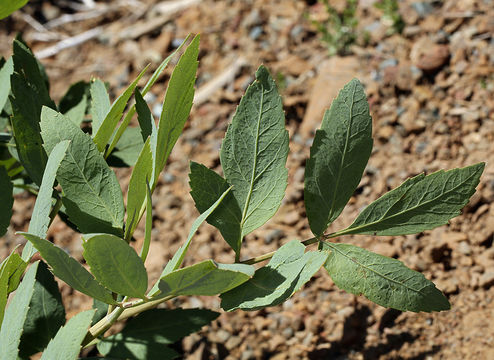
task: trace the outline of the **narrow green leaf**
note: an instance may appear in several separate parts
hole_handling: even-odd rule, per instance
[[[65,251],[46,240],[31,234],[19,232],[29,241],[32,242],[43,258],[49,265],[54,275],[61,279],[73,288],[87,295],[109,304],[116,304],[110,292],[96,281],[92,275],[76,260],[68,255]]]
[[[145,141],[152,133],[157,131],[153,116],[146,102],[138,89],[136,89],[135,94],[135,98],[136,102],[135,107],[137,112],[137,116],[143,141]]]
[[[146,71],[148,67],[148,65],[138,76],[134,81],[115,101],[106,115],[103,121],[97,130],[94,134],[94,138],[93,139],[99,151],[103,152],[115,129],[120,119],[129,100],[132,95],[137,84]]]
[[[92,127],[92,131],[95,135],[98,131],[105,118],[109,112],[111,107],[110,99],[105,85],[100,79],[92,79],[91,84],[90,90],[91,98],[91,107]]]
[[[99,342],[97,346],[100,353],[104,355],[124,357],[125,358],[131,357],[140,360],[155,360],[170,359],[179,355],[170,351],[166,344],[171,344],[192,333],[197,331],[218,317],[219,313],[203,309],[153,309],[140,314],[136,317],[131,319],[120,333],[108,337]],[[137,345],[142,345],[142,351]]]
[[[25,359],[32,355],[43,350],[50,341],[56,334],[60,327],[65,324],[65,311],[59,290],[58,285],[53,276],[44,262],[40,262],[38,266],[34,288],[34,292],[29,305],[29,309],[24,326],[19,349],[19,355]]]
[[[1,19],[5,18],[18,9],[24,6],[28,1],[29,0],[5,0],[7,1],[2,1],[0,4],[0,19]]]
[[[190,165],[189,184],[191,188],[191,195],[199,212],[203,213],[214,204],[214,203],[230,186],[227,181],[215,172],[200,164],[191,161]],[[235,253],[239,253],[241,246],[241,226],[242,212],[233,193],[229,193],[213,213],[205,220],[210,224],[218,228],[226,242],[231,246]]]
[[[148,138],[141,151],[131,175],[129,182],[127,198],[127,214],[125,240],[129,241],[133,234],[144,211],[147,188],[146,183],[151,181],[153,161],[149,138]]]
[[[428,280],[421,274],[406,267],[401,261],[383,256],[349,244],[325,243],[322,248],[331,252],[325,267],[335,284],[342,289],[356,295],[362,295],[379,305],[403,311],[426,312],[446,310],[450,309],[450,305],[447,299],[435,286],[432,282]]]
[[[200,38],[198,34],[192,41],[178,62],[171,76],[163,105],[163,108],[159,122],[157,133],[153,133],[151,139],[151,146],[154,157],[154,161],[152,182],[151,190],[155,189],[160,173],[164,167],[171,152],[182,131],[191,109],[195,90],[194,87],[198,64],[199,42]]]
[[[18,348],[24,324],[28,311],[30,302],[34,291],[35,277],[38,265],[38,261],[29,268],[23,280],[20,284],[11,302],[7,308],[5,314],[0,331],[0,359],[18,359]]]
[[[70,145],[57,173],[57,179],[62,187],[63,193],[62,200],[70,220],[78,227],[81,232],[103,232],[121,235],[124,215],[123,196],[116,175],[109,167],[88,135],[62,115],[44,106],[41,116],[41,125],[44,144],[47,153],[51,153],[56,144],[64,140],[71,140]]]
[[[141,136],[139,128],[135,127],[131,127],[126,129],[125,133],[121,137],[119,142],[117,146],[111,154],[107,159],[108,165],[116,167],[131,167],[135,165],[139,155],[143,147],[144,143]]]
[[[0,166],[0,223],[0,237],[5,234],[10,223],[11,218],[12,214],[13,198],[13,186],[9,176],[6,170],[3,166]]]
[[[84,241],[83,245],[84,249],[83,255],[90,267],[92,272],[97,280],[103,285],[114,292],[122,295],[139,298],[144,298],[144,294],[147,289],[148,280],[146,270],[141,259],[130,245],[122,239],[109,234],[90,234],[82,236]]]
[[[249,265],[239,264],[219,264],[211,260],[207,260],[173,272],[162,277],[159,283],[159,288],[161,292],[160,297],[172,295],[207,295],[211,296],[223,293],[245,282],[254,275],[254,267]]]
[[[288,133],[286,129],[282,101],[274,81],[265,67],[261,66],[256,73],[256,81],[251,84],[242,98],[231,123],[229,126],[220,151],[220,158],[225,177],[229,184],[234,186],[233,193],[242,211],[242,215],[240,224],[242,237],[261,226],[274,215],[281,203],[287,184],[288,173],[285,166],[288,152]]]
[[[340,92],[324,116],[321,127],[316,133],[314,141],[306,167],[304,197],[307,215],[311,230],[316,236],[320,236],[339,215],[358,186],[372,149],[372,120],[369,113],[369,108],[363,86],[357,79],[352,79]]]
[[[484,162],[470,166],[446,171],[442,170],[426,176],[422,174],[407,180],[397,188],[387,193],[372,203],[362,211],[352,225],[338,234],[346,234],[402,235],[413,234],[427,230],[446,224],[452,218],[460,214],[460,210],[466,205],[474,192],[484,168]]]
[[[66,360],[77,359],[81,348],[81,344],[85,337],[92,320],[95,310],[86,310],[88,311],[80,312],[69,320],[66,325],[61,328],[56,335],[50,342],[42,355],[41,360]]]
[[[144,264],[147,257],[149,250],[151,241],[152,229],[153,225],[152,212],[152,196],[148,180],[146,182],[146,212],[145,231],[145,235],[143,243],[140,254],[140,256]]]
[[[304,253],[306,247],[297,240],[293,240],[278,249],[269,263],[265,266],[257,270],[253,278],[241,285],[221,295],[222,301],[221,307],[228,312],[236,309],[251,310],[255,310],[280,304],[286,300],[302,287],[319,269],[325,262],[328,257],[327,252],[311,251]]]
[[[0,264],[0,324],[2,323],[4,315],[5,307],[7,303],[8,296],[11,292],[16,290],[20,282],[21,277],[28,264],[22,260],[22,259],[17,253],[13,252]]]
[[[0,113],[5,105],[8,99],[9,94],[11,89],[10,84],[10,78],[14,70],[13,63],[13,59],[11,56],[3,65],[0,70],[0,84],[3,84],[0,87]]]

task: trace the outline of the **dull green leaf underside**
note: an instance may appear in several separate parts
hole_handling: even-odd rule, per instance
[[[3,260],[0,266],[0,326],[4,316],[5,307],[7,303],[9,293],[15,290],[18,286],[20,282],[21,277],[28,264],[22,260],[22,259],[16,252],[12,252],[7,258]]]
[[[358,186],[372,149],[372,120],[369,113],[369,108],[363,86],[357,79],[353,79],[340,91],[338,96],[334,99],[330,108],[324,115],[321,127],[316,133],[306,168],[304,190],[304,197],[307,215],[312,232],[317,236],[321,235],[339,215]]]
[[[83,245],[84,249],[83,255],[90,267],[93,275],[104,286],[116,293],[131,297],[143,298],[144,294],[147,289],[148,279],[146,270],[141,259],[132,247],[124,240],[113,235],[107,234],[89,234],[83,236],[84,241]]]
[[[328,256],[328,252],[314,251],[310,251],[304,254],[305,246],[297,240],[293,240],[278,249],[269,263],[256,271],[254,277],[243,284],[221,295],[222,301],[221,305],[224,310],[231,311],[236,309],[251,310],[256,310],[280,304],[289,298],[292,294],[300,289],[319,269],[325,262]]]
[[[135,166],[136,162],[144,144],[139,128],[135,127],[127,127],[125,131],[120,138],[117,145],[111,153],[107,160],[108,164],[115,167],[130,167]]]
[[[432,282],[428,280],[420,273],[407,268],[401,261],[374,253],[350,244],[330,243],[324,242],[323,249],[331,251],[325,267],[335,284],[342,289],[353,294],[363,295],[378,305],[403,311],[426,312],[448,310],[450,305],[447,299],[435,286]]]
[[[0,87],[0,109],[3,109],[8,99],[9,94],[11,89],[10,84],[10,78],[14,70],[13,65],[13,59],[11,56],[3,65],[0,69],[0,84],[3,84]]]
[[[276,85],[265,66],[260,66],[256,73],[256,80],[251,84],[242,98],[231,123],[224,138],[220,152],[220,158],[225,177],[229,184],[233,185],[233,193],[242,212],[240,224],[242,237],[261,226],[275,214],[281,203],[287,184],[287,170],[285,166],[288,152],[288,133],[285,127],[285,120],[281,98],[278,93]]]
[[[63,115],[44,106],[41,116],[41,126],[44,145],[47,153],[51,153],[56,144],[65,140],[70,140],[70,145],[57,173],[57,179],[62,187],[63,193],[62,201],[71,222],[77,225],[80,231],[86,233],[97,232],[112,233],[116,235],[122,235],[122,229],[124,218],[124,211],[123,196],[116,175],[109,167],[97,149],[90,136],[86,134]]]
[[[10,223],[11,218],[12,214],[13,198],[13,186],[9,176],[6,170],[3,166],[0,166],[0,229],[0,237],[5,234]]]
[[[468,203],[469,199],[474,193],[485,165],[484,162],[467,167],[454,169],[446,171],[442,170],[426,176],[422,174],[407,180],[397,188],[387,193],[372,203],[362,211],[352,225],[340,233],[343,234],[405,235],[418,233],[446,224],[452,218],[460,214],[462,208]]]
[[[92,129],[92,130],[95,135],[98,131],[106,116],[110,110],[111,106],[110,100],[105,84],[99,79],[93,79],[90,86],[91,102]]]

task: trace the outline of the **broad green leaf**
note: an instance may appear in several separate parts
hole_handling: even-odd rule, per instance
[[[121,235],[124,215],[123,196],[116,175],[109,167],[88,135],[62,115],[44,106],[41,116],[41,125],[44,144],[47,153],[51,153],[56,144],[64,140],[71,140],[70,145],[57,173],[57,179],[63,190],[62,200],[70,220],[78,227],[81,232],[103,232]]]
[[[78,104],[67,111],[64,115],[70,119],[75,125],[79,126],[83,122],[86,111],[87,105],[87,98],[85,95]]]
[[[135,127],[127,128],[125,132],[120,139],[117,146],[108,158],[107,161],[110,166],[119,167],[130,167],[135,165],[139,155],[143,147],[144,143],[141,136],[139,128]]]
[[[234,186],[233,193],[242,211],[242,215],[240,223],[241,231],[241,238],[261,226],[274,215],[281,203],[287,184],[288,173],[285,166],[288,152],[288,133],[286,129],[282,101],[277,91],[276,84],[265,67],[261,66],[256,73],[256,80],[251,84],[242,98],[231,123],[229,126],[220,151],[220,158],[225,177],[229,184]]]
[[[10,84],[10,78],[14,70],[13,65],[13,59],[11,56],[3,65],[0,70],[0,84],[2,84],[0,87],[0,113],[5,105],[8,99],[9,94],[11,89]]]
[[[45,238],[50,222],[50,215],[52,204],[52,198],[53,188],[57,172],[62,161],[66,154],[70,142],[66,140],[57,144],[50,153],[36,201],[34,207],[29,225],[28,233],[35,235],[41,238]],[[23,260],[28,261],[35,251],[29,241],[23,249]]]
[[[403,311],[426,312],[446,310],[450,309],[450,305],[447,299],[435,286],[432,282],[428,280],[420,273],[407,268],[401,261],[374,253],[350,244],[332,243],[324,242],[323,249],[330,251],[325,267],[335,284],[340,288],[353,294],[362,295],[379,305]]]
[[[28,1],[29,0],[5,0],[0,3],[0,19],[1,19],[5,18],[18,9],[24,6]]]
[[[171,152],[182,131],[191,109],[195,91],[194,88],[198,64],[199,42],[200,38],[198,34],[192,41],[180,58],[170,78],[162,109],[157,132],[152,134],[151,139],[151,146],[154,158],[153,175],[150,189],[155,190],[160,173],[164,167]]]
[[[65,324],[65,311],[59,290],[58,285],[53,276],[44,262],[40,262],[38,266],[34,288],[34,292],[29,305],[29,309],[22,333],[19,349],[19,355],[25,359],[32,355],[43,350],[50,341],[56,334],[60,327]]]
[[[29,241],[32,242],[43,258],[49,265],[54,275],[61,279],[73,288],[87,295],[109,304],[116,304],[110,292],[96,281],[92,275],[76,260],[68,255],[65,251],[46,240],[31,234],[19,232]]]
[[[94,78],[91,82],[90,92],[91,96],[91,105],[92,127],[93,134],[96,134],[98,131],[105,118],[109,112],[111,107],[110,99],[105,85],[100,79]]]
[[[199,212],[204,213],[230,186],[225,179],[212,170],[198,163],[192,162],[190,164],[189,184],[191,188],[191,195]],[[235,253],[239,253],[241,246],[241,226],[242,212],[233,193],[229,193],[217,208],[206,220],[210,224],[218,228],[226,242],[231,246]]]
[[[328,256],[327,252],[311,251],[304,253],[306,247],[297,240],[293,240],[278,249],[269,263],[265,266],[257,270],[253,278],[241,285],[221,295],[222,301],[221,305],[224,310],[229,311],[236,309],[253,310],[261,309],[270,306],[278,305],[286,300],[302,287],[319,269],[325,262]]]
[[[22,260],[22,259],[16,252],[12,252],[7,258],[3,260],[0,266],[0,324],[2,323],[9,293],[16,290],[20,282],[21,277],[28,264]]]
[[[159,360],[171,358],[179,355],[171,352],[167,344],[171,344],[192,333],[198,331],[204,326],[208,324],[219,316],[219,313],[203,309],[153,309],[142,313],[128,322],[125,327],[120,333],[108,337],[99,342],[97,346],[100,353],[104,355],[123,357],[132,357],[141,360]]]
[[[10,223],[11,218],[12,214],[13,198],[13,186],[9,176],[6,170],[3,166],[0,166],[0,229],[0,237],[5,234]]]
[[[167,264],[160,277],[161,278],[170,273],[176,270],[180,267],[183,262],[184,258],[189,247],[194,234],[207,217],[213,212],[217,209],[220,204],[230,191],[232,187],[230,187],[223,192],[213,205],[212,205],[195,220],[192,226],[185,244],[181,246],[171,259]],[[159,281],[154,286],[149,293],[149,297],[157,294]]]
[[[18,348],[24,324],[28,311],[30,302],[34,291],[35,277],[37,271],[38,261],[30,266],[23,280],[20,284],[12,300],[6,310],[0,331],[0,359],[17,359],[18,355]]]
[[[466,205],[474,192],[484,168],[484,162],[470,166],[446,171],[442,170],[426,176],[422,174],[407,180],[397,188],[387,193],[372,203],[362,211],[352,225],[338,234],[346,234],[402,235],[413,234],[427,230],[446,224],[452,218],[460,214],[460,210]]]
[[[137,84],[146,71],[148,67],[148,65],[138,76],[134,81],[115,101],[106,115],[103,121],[97,130],[93,133],[94,137],[93,139],[99,151],[103,152],[115,129],[125,109],[129,100],[132,95]]]
[[[363,86],[357,79],[352,79],[340,92],[337,98],[335,98],[329,110],[325,113],[320,130],[317,131],[310,152],[310,157],[307,162],[306,169],[304,191],[304,197],[307,215],[311,230],[316,236],[320,236],[339,215],[358,186],[372,149],[372,120],[369,114],[369,108]]]
[[[152,133],[157,131],[153,116],[146,102],[143,98],[139,90],[136,88],[135,94],[135,98],[136,102],[135,106],[138,120],[143,141],[146,141],[147,138],[152,135]]]
[[[122,295],[139,298],[143,298],[148,284],[147,272],[141,259],[132,247],[122,239],[109,234],[88,234],[90,235],[83,235],[83,244],[84,250],[83,255],[90,267],[92,272],[97,280],[103,285],[114,292]]]
[[[70,319],[58,332],[55,337],[51,340],[46,349],[41,356],[41,360],[66,360],[77,359],[81,348],[81,344],[85,337],[92,320],[95,310],[88,310],[79,313]]]
[[[239,264],[219,264],[210,259],[185,268],[171,272],[160,279],[159,288],[161,292],[160,297],[164,297],[170,295],[207,295],[211,296],[223,293],[243,283],[249,279],[254,275],[254,267],[249,265]]]

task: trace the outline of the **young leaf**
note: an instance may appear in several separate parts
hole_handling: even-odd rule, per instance
[[[0,19],[1,19],[5,18],[18,9],[24,6],[28,1],[29,0],[11,0],[7,1],[2,1],[0,4]]]
[[[21,277],[28,264],[22,260],[20,256],[16,253],[12,252],[7,258],[3,260],[0,266],[0,324],[2,323],[9,293],[16,290],[20,282]]]
[[[34,291],[35,277],[38,265],[38,261],[29,268],[23,280],[20,284],[11,302],[7,308],[5,314],[0,331],[0,359],[18,359],[18,347],[29,307],[30,302]]]
[[[191,188],[191,195],[199,212],[204,213],[230,186],[227,181],[215,172],[200,164],[191,161],[190,165],[189,184]],[[210,224],[218,228],[226,242],[231,246],[235,253],[239,253],[241,245],[241,226],[242,212],[233,193],[229,193],[213,213],[205,220]]]
[[[111,107],[110,99],[105,85],[101,80],[97,79],[92,79],[91,84],[90,90],[91,98],[91,106],[92,128],[93,134],[97,133],[106,116],[109,112]]]
[[[122,295],[139,298],[143,298],[148,284],[147,272],[141,259],[132,247],[127,244],[124,240],[109,234],[91,234],[82,236],[84,241],[83,245],[84,249],[83,255],[90,267],[92,272],[97,280],[103,285],[114,292]]]
[[[13,58],[11,57],[1,66],[0,73],[0,84],[3,84],[0,87],[0,112],[4,107],[11,89],[10,84],[10,78],[14,70],[13,65]]]
[[[446,171],[441,170],[432,174],[425,176],[423,174],[407,180],[397,188],[387,193],[372,203],[362,211],[352,225],[338,234],[346,234],[402,235],[413,234],[427,230],[446,224],[452,218],[460,214],[460,210],[466,205],[474,192],[484,168],[484,162],[467,167],[454,169]]]
[[[95,311],[96,310],[89,310],[79,313],[73,317],[60,329],[56,335],[50,342],[42,355],[41,360],[62,360],[77,359],[81,348],[81,344],[86,335]]]
[[[9,176],[6,170],[3,166],[0,166],[0,223],[0,237],[5,234],[10,223],[11,218],[12,214],[13,198],[13,186]]]
[[[161,292],[160,297],[172,295],[207,295],[211,296],[223,293],[245,282],[254,275],[254,267],[249,265],[239,264],[219,264],[211,260],[207,260],[173,272],[161,278],[159,284],[159,288]]]
[[[319,269],[325,262],[328,256],[327,252],[311,251],[304,253],[306,247],[297,240],[293,240],[278,249],[269,263],[265,266],[257,270],[253,278],[241,285],[221,295],[222,301],[221,307],[228,312],[236,309],[251,310],[261,309],[270,306],[278,305],[286,300],[302,287]]]
[[[179,356],[165,345],[171,344],[192,333],[197,331],[218,317],[219,313],[203,309],[153,309],[142,313],[129,321],[121,332],[101,340],[97,346],[100,353],[104,355],[126,358],[130,357],[140,360],[159,360],[171,358]],[[144,347],[144,353],[138,348],[138,344]]]
[[[198,34],[192,41],[178,62],[171,76],[163,105],[163,109],[159,121],[157,133],[153,133],[151,137],[151,146],[154,157],[153,175],[150,189],[155,190],[160,173],[164,167],[171,152],[182,131],[191,109],[195,91],[194,87],[198,65],[199,41],[200,38]]]
[[[127,128],[127,129],[120,139],[117,146],[110,155],[107,159],[108,165],[116,167],[130,167],[134,166],[136,162],[144,144],[140,133],[140,129],[136,127]]]
[[[287,170],[285,166],[288,152],[288,133],[286,129],[282,103],[276,85],[266,68],[262,66],[256,71],[256,80],[249,87],[241,100],[223,141],[220,153],[220,158],[225,177],[229,184],[234,186],[233,193],[242,211],[242,215],[240,223],[241,231],[241,238],[262,225],[274,215],[281,203],[287,184]]]
[[[31,234],[19,232],[29,241],[32,242],[43,258],[51,267],[53,274],[65,282],[73,288],[87,295],[109,304],[116,304],[110,292],[96,281],[92,275],[76,260],[68,255],[65,251],[46,240]]]
[[[53,276],[44,262],[40,262],[38,266],[34,288],[34,292],[29,305],[29,309],[24,326],[19,349],[19,355],[23,358],[27,358],[32,355],[43,350],[50,341],[56,334],[60,327],[65,324],[65,311],[57,284]]]
[[[379,305],[403,311],[426,312],[446,310],[450,309],[450,305],[447,299],[435,286],[432,282],[428,280],[421,274],[406,267],[401,261],[374,253],[350,244],[332,243],[323,242],[323,249],[330,251],[325,267],[335,284],[342,289],[356,295],[362,295]]]
[[[307,215],[311,230],[316,236],[320,236],[339,215],[358,186],[372,149],[372,120],[369,114],[369,108],[363,87],[358,80],[354,79],[345,86],[334,100],[329,110],[325,113],[320,130],[317,131],[310,152],[310,157],[307,161],[304,190],[304,196]]]
[[[57,179],[63,190],[63,196],[62,200],[71,221],[83,232],[103,232],[121,235],[124,215],[123,196],[115,174],[106,163],[89,136],[71,122],[64,116],[44,106],[41,116],[41,125],[44,144],[47,153],[51,153],[56,144],[64,140],[71,140],[70,145],[57,173]]]
[[[126,106],[138,82],[147,70],[147,66],[138,76],[134,81],[115,101],[106,115],[103,121],[99,127],[96,132],[93,133],[94,138],[93,139],[99,151],[99,152],[103,152],[108,142],[109,141],[116,126],[123,113]]]

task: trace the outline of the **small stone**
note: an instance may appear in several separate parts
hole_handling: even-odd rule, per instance
[[[434,8],[429,2],[414,2],[410,5],[416,13],[421,17],[425,17],[433,12]]]
[[[461,253],[465,255],[470,255],[471,251],[471,248],[467,241],[461,241],[458,246],[458,251]]]
[[[293,210],[286,214],[283,219],[283,223],[287,225],[292,226],[296,224],[299,221],[300,217],[299,213],[295,210]]]
[[[276,240],[278,240],[282,238],[284,234],[283,230],[279,229],[276,229],[271,231],[265,236],[264,241],[265,244],[269,244]]]
[[[238,336],[232,336],[226,341],[225,345],[226,349],[231,350],[238,347],[242,342],[242,338],[241,338]]]
[[[480,276],[478,285],[483,288],[486,289],[494,285],[494,270],[489,270]]]
[[[433,71],[437,70],[443,66],[448,60],[450,55],[449,51],[449,47],[447,45],[437,44],[433,42],[428,38],[424,37],[416,41],[412,47],[410,54],[410,58],[413,64],[418,68],[425,71]]]

